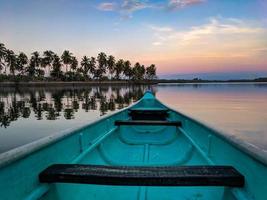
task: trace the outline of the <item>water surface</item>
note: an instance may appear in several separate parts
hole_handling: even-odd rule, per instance
[[[160,85],[157,89],[157,96],[160,100],[174,108],[199,120],[206,123],[211,126],[223,131],[226,134],[230,134],[262,149],[262,150],[267,152],[267,83],[254,84],[248,83],[234,83],[230,84],[226,83],[219,83],[217,84],[188,84],[180,85],[182,84]]]
[[[83,125],[100,117],[101,116],[127,106],[139,99],[147,89],[151,89],[162,102],[182,112],[190,115],[205,122],[210,125],[224,131],[227,134],[233,135],[264,150],[267,148],[267,84],[166,84],[151,87],[145,86],[120,87],[116,86],[92,87],[80,87],[68,88],[64,87],[52,88],[0,88],[0,152],[4,152],[11,149],[63,130]]]

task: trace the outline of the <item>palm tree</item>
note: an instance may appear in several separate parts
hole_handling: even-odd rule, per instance
[[[58,79],[62,77],[63,73],[61,69],[62,66],[61,61],[58,55],[54,54],[54,56],[52,66],[52,70],[50,74],[52,77],[58,78]]]
[[[26,54],[22,52],[20,53],[19,54],[17,58],[18,65],[17,68],[18,66],[17,70],[23,75],[24,75],[24,71],[26,67],[26,66],[28,63],[28,58]]]
[[[89,62],[89,70],[90,74],[92,74],[94,78],[96,75],[96,58],[95,57],[91,57],[90,61]]]
[[[73,80],[73,75],[77,74],[76,73],[77,68],[78,66],[78,62],[76,58],[76,57],[73,56],[71,60],[71,66],[70,64],[71,72],[71,80]]]
[[[106,72],[107,61],[107,57],[105,53],[102,52],[98,54],[97,59],[98,64],[98,68],[95,75],[96,75],[97,78],[101,79]]]
[[[40,77],[46,74],[58,79],[60,78],[64,78],[63,73],[61,69],[63,63],[65,67],[65,77],[74,78],[75,74],[75,80],[84,80],[93,77],[99,79],[108,78],[113,79],[113,75],[115,72],[115,79],[119,80],[123,72],[122,78],[125,79],[142,80],[145,78],[151,80],[157,78],[156,73],[156,66],[153,64],[146,68],[142,65],[140,63],[136,63],[132,69],[130,61],[125,61],[122,59],[116,61],[114,56],[111,55],[107,56],[104,52],[100,52],[97,57],[98,58],[84,56],[82,59],[80,68],[77,68],[79,64],[77,60],[70,51],[66,50],[62,53],[61,57],[57,56],[53,51],[48,50],[43,52],[43,57],[41,58],[39,53],[36,51],[31,54],[30,60],[29,61],[27,55],[21,52],[18,56],[11,50],[6,49],[5,45],[2,43],[0,43],[0,74],[4,70],[5,75],[7,72],[15,76],[16,72],[20,72],[18,74],[24,75],[24,72],[27,70],[29,76],[32,77],[36,76]],[[45,73],[42,68],[49,70]],[[108,77],[106,75],[108,69]],[[83,77],[80,75],[83,74]]]
[[[45,51],[43,53],[43,58],[41,60],[41,64],[44,69],[46,69],[48,66],[48,70],[47,74],[50,75],[51,66],[54,58],[55,53],[53,51],[49,50]]]
[[[120,59],[116,62],[115,69],[115,76],[116,80],[119,80],[120,79],[120,75],[123,71],[124,67],[124,60]]]
[[[41,62],[41,58],[39,52],[36,51],[31,54],[32,55],[31,57],[29,66],[27,71],[28,71],[29,76],[35,76],[36,73],[39,77],[43,74],[43,72],[40,68]]]
[[[65,72],[68,72],[68,67],[72,62],[72,53],[70,51],[66,50],[65,50],[62,55],[61,58],[63,62],[64,66],[65,64],[65,70],[66,68]]]
[[[73,56],[71,59],[71,63],[70,67],[73,73],[74,72],[75,72],[78,66],[78,62],[76,58],[76,57]]]
[[[150,80],[152,80],[156,78],[157,78],[156,73],[156,66],[153,64],[150,65],[150,66],[146,68],[146,78]]]
[[[85,55],[82,59],[81,63],[82,69],[82,71],[84,78],[88,79],[86,78],[88,78],[88,74],[90,67],[90,59],[86,56]]]
[[[5,65],[4,64],[3,60],[5,59],[6,53],[6,49],[4,44],[2,43],[0,43],[0,74]]]
[[[17,68],[17,61],[16,56],[12,50],[6,50],[6,54],[5,61],[7,64],[7,65],[9,68],[10,73],[14,74],[13,75],[13,76],[15,75],[15,71]],[[5,69],[5,75],[6,73],[6,67]]]
[[[109,71],[110,77],[111,80],[114,72],[115,66],[116,60],[115,62],[115,57],[111,55],[107,58],[107,67]]]
[[[145,68],[144,65],[139,65],[141,64],[137,62],[134,67],[133,70],[133,79],[136,80],[140,80],[144,79],[145,72]]]
[[[131,79],[133,73],[132,72],[131,64],[129,60],[128,60],[124,62],[124,67],[123,72],[126,77],[128,77],[128,80],[130,80],[130,77]]]

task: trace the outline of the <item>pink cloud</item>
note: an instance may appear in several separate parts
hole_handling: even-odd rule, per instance
[[[122,17],[126,19],[131,18],[133,13],[139,10],[148,9],[160,9],[164,10],[167,9],[172,10],[176,10],[193,5],[202,3],[206,1],[207,0],[168,0],[163,3],[156,3],[152,1],[131,0],[121,0],[120,3],[114,1],[112,2],[105,2],[101,3],[96,7],[100,10],[105,11],[112,11],[120,13]]]
[[[106,2],[99,4],[97,8],[100,10],[105,11],[114,11],[116,8],[116,4],[114,3],[109,2]]]
[[[204,0],[170,0],[168,6],[169,9],[174,10],[183,8],[189,6],[202,3],[206,1]]]

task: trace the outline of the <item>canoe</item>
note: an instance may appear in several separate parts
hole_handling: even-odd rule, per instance
[[[210,199],[267,200],[267,165],[266,158],[256,151],[251,151],[245,143],[220,132],[194,119],[172,109],[157,100],[151,92],[146,92],[144,96],[133,105],[79,128],[68,130],[15,149],[0,155],[0,200],[69,200],[88,199],[92,200],[119,199],[132,199],[145,200],[156,199],[160,200],[167,199],[178,199],[191,200]]]

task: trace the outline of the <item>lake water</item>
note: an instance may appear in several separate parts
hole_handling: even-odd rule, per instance
[[[96,119],[105,114],[127,106],[138,100],[147,89],[151,89],[162,102],[180,111],[204,122],[216,128],[252,144],[267,152],[267,84],[239,84],[165,84],[153,86],[137,86],[125,87],[114,86],[92,87],[79,87],[71,88],[61,87],[39,88],[0,88],[0,153],[7,151],[14,148],[66,129],[80,126]]]

